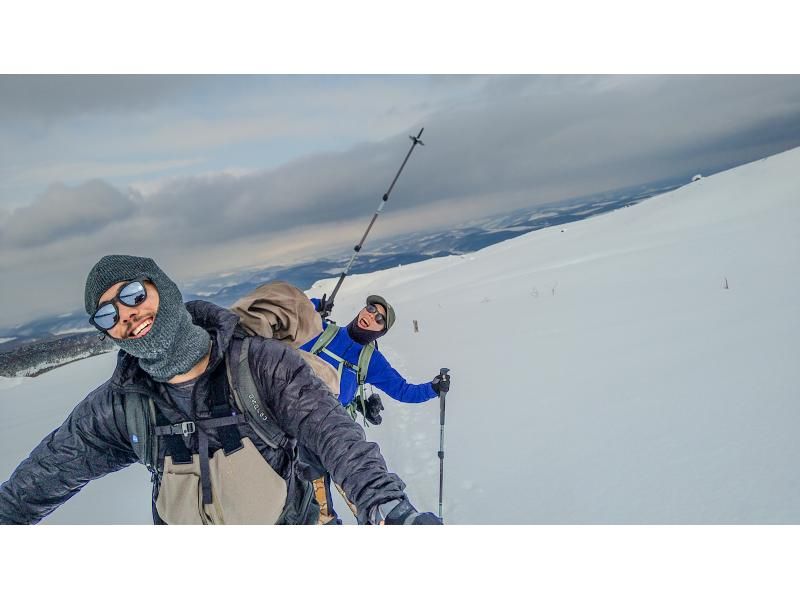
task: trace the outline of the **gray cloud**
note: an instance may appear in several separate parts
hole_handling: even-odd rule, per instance
[[[73,236],[94,234],[109,224],[131,216],[136,212],[136,205],[121,193],[103,181],[95,180],[70,189],[62,184],[53,185],[32,204],[16,210],[4,221],[2,239],[4,245],[25,248],[36,245],[48,245]]]
[[[115,252],[146,254],[174,264],[176,278],[304,254],[335,245],[352,245],[367,223],[409,147],[407,136],[425,125],[425,147],[416,149],[372,238],[416,228],[442,228],[478,216],[668,178],[729,167],[800,145],[800,76],[709,77],[591,76],[585,77],[488,77],[457,81],[469,93],[449,97],[418,122],[409,122],[406,131],[380,141],[355,145],[346,151],[312,154],[275,168],[242,175],[219,174],[186,177],[165,182],[147,194],[129,194],[97,181],[76,187],[54,186],[33,205],[0,217],[3,252],[0,269],[12,276],[25,269],[28,290],[55,279],[71,287],[101,254]],[[50,270],[38,280],[29,274],[52,263],[75,264],[75,271]]]
[[[52,121],[88,114],[123,112],[143,110],[188,92],[202,82],[200,78],[188,76],[139,75],[1,75],[0,80],[0,122],[7,121],[17,123],[21,120]]]

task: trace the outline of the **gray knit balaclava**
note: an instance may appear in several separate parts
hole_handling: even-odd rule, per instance
[[[113,284],[143,278],[152,282],[158,291],[159,307],[150,331],[140,339],[116,339],[109,337],[121,350],[139,359],[139,366],[158,382],[165,382],[177,375],[187,372],[208,353],[211,341],[208,331],[194,324],[185,306],[180,291],[173,281],[149,258],[124,255],[106,255],[94,266],[87,277],[85,291],[85,310],[90,316],[95,312],[100,298]]]

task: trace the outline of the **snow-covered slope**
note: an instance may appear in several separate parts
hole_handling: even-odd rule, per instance
[[[346,324],[370,292],[383,294],[397,307],[398,322],[380,347],[395,367],[416,383],[431,378],[444,366],[452,369],[445,438],[445,520],[450,523],[800,523],[800,470],[796,467],[800,452],[798,384],[800,276],[800,148],[704,179],[638,205],[563,227],[540,230],[465,256],[448,257],[349,278],[338,295],[333,317]],[[26,452],[60,421],[76,401],[110,374],[114,357],[105,354],[0,390],[0,478],[6,478]],[[367,429],[368,438],[380,442],[390,467],[405,479],[411,499],[422,508],[436,510],[438,498],[439,401],[407,406],[385,398],[384,425]],[[149,521],[149,478],[140,466],[93,483],[51,517],[49,521]],[[317,296],[333,288],[334,279],[317,283],[309,293]]]
[[[800,176],[800,149],[705,179],[636,206],[564,227],[538,231],[461,258],[451,257],[351,279],[335,310],[344,322],[370,292],[380,292],[397,305],[399,321],[382,346],[394,365],[416,382],[434,375],[442,365],[452,369],[453,385],[447,405],[445,477],[445,517],[452,523],[637,523],[800,522],[800,435],[796,434],[800,413],[798,361],[800,354]],[[438,402],[409,407],[386,399],[385,424],[367,432],[384,447],[389,462],[404,478],[415,501],[432,509],[438,503]],[[414,335],[411,320],[418,319],[420,332]],[[327,281],[316,293],[330,289],[334,281]]]

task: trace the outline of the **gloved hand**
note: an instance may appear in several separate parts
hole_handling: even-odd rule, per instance
[[[380,396],[376,393],[374,393],[364,401],[364,407],[366,412],[362,410],[362,406],[361,402],[357,397],[355,400],[356,406],[356,410],[364,415],[365,419],[369,422],[375,425],[380,425],[382,422],[382,416],[380,415],[380,411],[384,410]]]
[[[319,300],[319,304],[316,309],[317,313],[328,314],[332,311],[334,305],[332,301],[327,300],[327,294],[324,294],[322,298]]]
[[[439,375],[436,376],[431,383],[433,389],[438,395],[442,392],[448,392],[450,387],[450,377],[447,373],[445,376]]]
[[[419,513],[406,498],[394,507],[384,519],[384,524],[389,525],[442,525],[442,521],[434,514],[430,512]]]

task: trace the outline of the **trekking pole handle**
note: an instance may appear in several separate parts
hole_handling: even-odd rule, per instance
[[[440,391],[439,395],[440,401],[440,425],[444,427],[445,419],[445,401],[446,395],[448,391]],[[441,368],[439,374],[442,380],[446,380],[449,382],[450,377],[449,374],[449,368]]]
[[[327,300],[328,305],[332,305],[335,297],[345,278],[347,272],[343,272],[340,277],[331,295]],[[326,308],[321,315],[322,319],[327,319],[331,312],[331,309]]]

